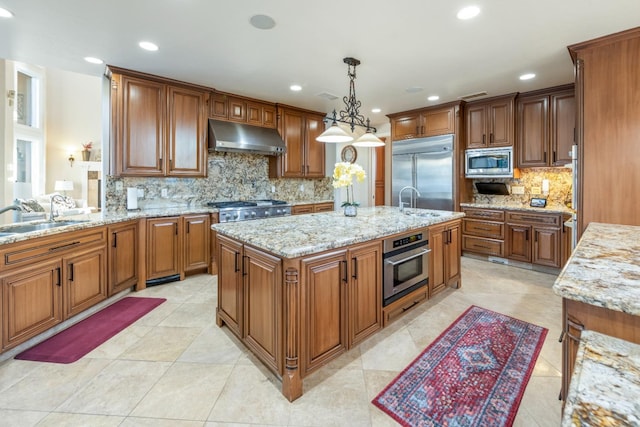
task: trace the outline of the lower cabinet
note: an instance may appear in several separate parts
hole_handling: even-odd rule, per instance
[[[456,285],[459,287],[460,281],[461,229],[461,221],[458,220],[447,223],[441,224],[429,227],[429,243],[431,251],[431,259],[432,263],[429,267],[429,297],[438,293],[448,286]]]
[[[146,281],[167,277],[181,274],[181,265],[180,234],[181,224],[180,217],[163,217],[159,218],[148,219],[146,223],[146,234],[147,238],[146,253]]]
[[[112,296],[138,283],[138,232],[138,220],[108,227],[108,244],[109,248],[108,259],[108,295]]]
[[[308,204],[296,205],[292,207],[292,215],[306,214],[311,213],[330,212],[334,211],[334,202],[322,202],[324,203]]]
[[[87,250],[83,252],[75,252],[72,256],[65,258],[64,283],[66,291],[65,306],[66,318],[76,315],[99,302],[107,299],[106,248],[103,246]]]
[[[199,214],[197,215],[186,215],[182,217],[183,223],[184,238],[183,245],[183,269],[186,274],[194,272],[201,272],[209,270],[210,256],[209,257],[210,233],[210,214]]]
[[[559,213],[555,215],[508,212],[506,216],[506,224],[507,236],[506,240],[507,258],[528,263],[557,268],[561,268],[561,253],[562,217]]]
[[[243,245],[235,240],[222,236],[218,235],[216,239],[217,243],[216,250],[218,262],[218,292],[217,323],[219,327],[224,323],[237,336],[242,338],[243,324],[243,278],[241,266],[243,251]]]

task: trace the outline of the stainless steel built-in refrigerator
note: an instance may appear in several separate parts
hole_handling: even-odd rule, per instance
[[[406,186],[416,187],[420,194],[419,198],[413,190],[405,190],[402,195],[405,203],[411,202],[412,207],[453,211],[454,207],[453,194],[453,155],[454,139],[453,135],[445,135],[441,136],[397,141],[392,143],[392,205],[399,206],[399,191]]]

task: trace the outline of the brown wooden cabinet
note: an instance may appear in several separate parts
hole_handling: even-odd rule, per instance
[[[192,215],[185,215],[182,217],[184,234],[183,245],[183,270],[185,273],[200,272],[208,271],[210,264],[210,236],[211,232],[210,225],[210,214],[194,214]]]
[[[278,130],[286,145],[287,152],[281,156],[274,156],[269,158],[269,178],[320,178],[325,176],[325,144],[315,140],[324,130],[324,114],[287,107],[278,106]]]
[[[431,251],[431,264],[429,267],[429,297],[438,293],[448,286],[456,285],[456,287],[460,287],[460,273],[461,269],[460,265],[461,247],[461,221],[458,220],[429,227],[429,244]]]
[[[561,256],[562,214],[544,214],[513,212],[506,212],[506,235],[507,258],[519,261],[556,268],[561,268]]]
[[[181,274],[181,241],[180,237],[181,233],[181,222],[180,217],[164,217],[149,219],[146,222],[146,280],[148,281]]]
[[[65,319],[76,315],[107,298],[107,272],[106,249],[104,245],[80,252],[75,252],[70,256],[64,259],[65,268],[64,271],[64,286],[66,294],[64,299],[65,303]]]
[[[573,84],[560,87],[522,94],[518,98],[516,103],[517,113],[517,133],[516,144],[518,156],[517,166],[522,168],[531,167],[539,167],[562,166],[572,161],[569,155],[574,141],[574,134],[576,111]]]
[[[138,232],[138,221],[133,221],[109,226],[108,231],[108,244],[109,248],[108,259],[108,295],[111,296],[128,288],[138,283],[138,243],[139,239]]]
[[[436,107],[427,108],[389,115],[388,116],[391,120],[391,137],[392,141],[415,138],[449,134],[455,133],[455,108],[447,104]]]
[[[276,128],[276,108],[275,104],[234,95],[216,91],[211,94],[209,114],[210,117],[220,120],[225,120],[244,123],[257,126],[271,128]]]
[[[171,84],[164,80],[152,78],[143,74],[112,68],[112,93],[111,97],[112,119],[112,161],[111,168],[115,176],[167,176],[200,177],[206,176],[206,117],[209,92],[199,88]]]
[[[505,255],[504,248],[505,231],[504,226],[504,211],[497,210],[463,207],[462,210],[465,214],[462,223],[462,250],[466,252],[471,252],[485,255],[502,257]]]
[[[487,148],[503,146],[513,146],[515,138],[515,128],[514,111],[515,93],[510,95],[487,99],[468,103],[465,108],[465,112],[467,139],[466,144],[467,148]]]
[[[348,298],[349,306],[348,347],[350,348],[358,344],[381,328],[383,324],[382,313],[382,249],[380,241],[350,247],[348,255],[350,265],[349,270]]]
[[[324,202],[322,203],[308,204],[296,205],[292,206],[292,215],[307,214],[311,213],[330,212],[334,211],[334,202]]]
[[[214,275],[218,275],[218,270],[216,252],[217,245],[216,240],[217,236],[216,231],[210,228],[209,232],[210,236],[210,274]],[[219,213],[210,213],[210,224],[215,224],[219,223]]]
[[[243,308],[244,300],[242,268],[243,245],[236,241],[225,236],[217,235],[216,240],[216,253],[218,261],[218,305],[216,311],[216,317],[218,326],[224,324],[237,336],[242,338],[243,330]]]

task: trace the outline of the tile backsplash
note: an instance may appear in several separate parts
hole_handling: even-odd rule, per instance
[[[528,203],[531,197],[541,197],[546,198],[549,205],[563,204],[571,200],[572,186],[572,176],[571,169],[567,168],[536,168],[520,169],[520,178],[508,179],[478,179],[474,180],[473,193],[475,203],[515,203],[519,202],[524,203]],[[475,186],[475,182],[498,182],[505,183],[511,194],[514,186],[524,186],[524,194],[496,195],[487,195],[479,194]],[[532,191],[537,187],[542,187],[542,181],[545,179],[549,180],[549,191],[547,195]]]
[[[105,186],[106,210],[126,211],[127,187],[135,187],[144,191],[144,197],[139,197],[139,207],[159,207],[171,205],[179,205],[200,206],[209,201],[228,200],[275,199],[291,201],[312,200],[333,200],[333,190],[331,177],[316,179],[268,179],[268,157],[263,155],[232,153],[208,153],[208,176],[204,178],[156,178],[107,176]],[[122,191],[116,190],[118,183],[122,183]],[[166,189],[166,197],[162,196],[162,189]]]

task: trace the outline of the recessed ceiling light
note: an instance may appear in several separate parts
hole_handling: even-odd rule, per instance
[[[437,95],[432,95],[427,98],[429,102],[430,101],[436,101],[440,99],[441,98]]]
[[[476,17],[480,12],[480,11],[479,7],[475,6],[468,6],[459,10],[457,14],[457,18],[463,20],[467,20]]]
[[[266,15],[258,14],[251,17],[249,21],[252,26],[258,29],[267,30],[272,29],[276,24],[273,18]]]
[[[103,62],[104,61],[100,59],[95,57],[86,57],[83,59],[87,62],[94,64],[102,64]]]
[[[374,108],[370,111],[373,113],[380,113],[381,111],[381,109],[379,108]]]
[[[423,90],[423,88],[421,87],[413,86],[415,87],[410,87],[404,90],[408,93],[415,93],[419,92]]]
[[[290,90],[293,91],[300,91],[302,90],[302,86],[297,84],[294,84],[290,86]]]
[[[528,74],[524,74],[519,77],[520,80],[529,80],[535,78],[536,75],[533,73],[526,73]]]
[[[5,18],[9,18],[13,17],[13,13],[6,9],[2,8],[0,8],[0,17]]]
[[[150,51],[156,51],[159,49],[157,45],[151,42],[145,41],[141,41],[139,44],[139,46],[143,49]]]

